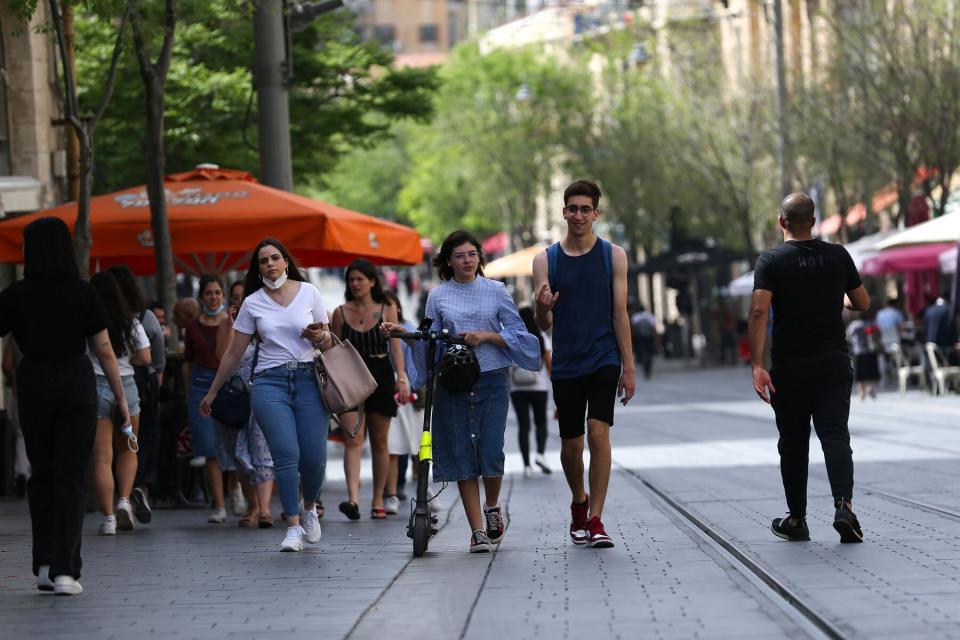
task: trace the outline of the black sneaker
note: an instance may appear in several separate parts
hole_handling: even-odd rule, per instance
[[[789,541],[810,541],[809,531],[805,519],[801,519],[794,525],[790,526],[790,516],[782,518],[777,518],[772,521],[771,530],[776,536]]]
[[[861,543],[863,540],[863,534],[857,518],[850,508],[844,498],[840,498],[835,503],[836,509],[833,527],[841,536],[841,543]]]
[[[469,553],[487,553],[493,551],[493,546],[485,531],[481,529],[478,529],[473,532],[471,537],[469,549]]]
[[[487,525],[486,529],[486,533],[490,543],[496,545],[500,543],[505,533],[507,526],[506,518],[503,516],[500,506],[484,508],[484,513]]]
[[[131,499],[135,518],[138,522],[146,524],[150,522],[152,518],[152,511],[148,503],[146,493],[142,488],[137,487],[132,490]]]

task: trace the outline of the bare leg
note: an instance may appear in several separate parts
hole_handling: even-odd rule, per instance
[[[479,488],[479,481],[476,479],[458,481],[458,488],[465,513],[472,531],[480,529],[485,531],[486,527],[481,507],[481,502]]]
[[[498,505],[499,497],[502,484],[502,476],[497,476],[495,477],[484,477],[483,479],[486,507],[494,507]]]
[[[584,487],[584,467],[583,462],[584,436],[573,438],[562,438],[561,443],[561,461],[566,479],[571,490],[573,502],[580,504],[586,500],[586,495]]]
[[[274,482],[273,480],[267,480],[255,486],[258,497],[259,513],[270,514],[271,510],[271,506],[270,505]]]
[[[239,474],[239,481],[240,489],[247,501],[248,507],[245,516],[249,518],[255,518],[260,511],[259,497],[258,488],[250,483],[250,478],[248,474]]]
[[[357,436],[351,439],[348,434],[344,444],[344,469],[347,487],[348,500],[359,505],[360,473],[362,448],[366,431],[367,416],[363,417]],[[354,424],[356,413],[341,415],[342,423],[348,426]]]
[[[127,436],[114,429],[116,479],[119,498],[129,498],[132,491],[137,470],[138,460],[137,454],[129,449]],[[134,434],[139,434],[139,415],[130,417]]]
[[[113,459],[113,445],[114,427],[110,419],[98,419],[92,462],[92,476],[98,504],[102,513],[106,516],[113,516],[114,480],[112,467]]]
[[[391,454],[389,457],[389,469],[387,478],[386,489],[387,495],[393,496],[397,495],[398,473],[399,469],[398,468],[399,456]]]
[[[242,492],[242,488],[239,485],[238,472],[234,470],[226,472],[226,477],[225,494],[231,494],[240,489]]]
[[[609,433],[610,427],[607,423],[590,419],[588,423],[588,441],[591,457],[589,469],[590,499],[589,517],[601,516],[603,509],[610,479],[612,457]]]
[[[376,507],[383,507],[383,495],[389,471],[390,461],[387,442],[391,419],[390,417],[377,413],[370,413],[368,419],[370,434],[371,452],[373,471],[373,494],[372,505]]]
[[[208,457],[206,460],[205,475],[210,487],[211,495],[212,493],[213,508],[218,509],[224,508],[224,493],[223,478],[218,459],[215,457]]]

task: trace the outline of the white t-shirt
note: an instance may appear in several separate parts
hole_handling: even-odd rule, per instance
[[[264,289],[260,289],[243,301],[234,324],[234,330],[249,335],[258,334],[262,341],[255,372],[259,372],[291,361],[308,362],[314,360],[315,350],[310,341],[301,337],[301,332],[307,325],[318,322],[328,324],[328,318],[320,291],[311,283],[301,282],[299,291],[287,307],[281,306],[267,295]]]
[[[142,349],[150,347],[150,342],[142,325],[137,319],[133,319],[133,339],[134,347],[133,352],[129,352],[124,356],[117,358],[121,377],[134,375],[134,370],[133,366],[130,362],[130,358],[133,353]],[[103,376],[105,375],[96,354],[87,346],[87,356],[91,361],[96,375]]]
[[[525,377],[532,373],[536,376],[536,382],[529,384],[519,385],[515,383],[514,378],[516,367],[510,367],[510,392],[525,391],[549,391],[552,386],[544,359],[541,359],[541,369],[537,372],[530,372],[525,370],[516,373],[516,375]],[[552,344],[549,336],[543,334],[545,351],[550,352],[552,349]]]

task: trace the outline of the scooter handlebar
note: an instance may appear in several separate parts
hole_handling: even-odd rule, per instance
[[[444,342],[454,344],[466,344],[462,336],[452,334],[446,328],[441,330],[423,330],[395,332],[390,333],[390,337],[408,340],[418,340],[426,342],[434,341],[437,342]]]

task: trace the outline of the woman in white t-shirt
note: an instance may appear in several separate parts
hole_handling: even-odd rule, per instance
[[[510,383],[510,395],[518,423],[518,439],[524,466],[524,477],[530,477],[534,474],[531,466],[529,440],[531,409],[534,417],[537,451],[534,462],[546,475],[552,472],[544,457],[547,435],[547,415],[548,393],[550,388],[551,346],[548,338],[541,332],[536,324],[532,307],[519,308],[519,314],[529,333],[537,337],[540,344],[541,356],[541,367],[539,371],[533,372],[515,366],[511,368]]]
[[[230,346],[223,356],[209,392],[201,401],[200,412],[209,417],[213,400],[221,387],[233,373],[255,334],[261,342],[252,384],[251,407],[269,446],[283,509],[288,526],[280,551],[302,551],[304,538],[311,543],[319,542],[321,533],[316,504],[324,477],[329,416],[323,402],[313,369],[315,349],[327,350],[333,343],[328,327],[328,318],[320,291],[306,280],[281,242],[267,237],[254,249],[245,281],[245,297],[234,323]],[[303,510],[299,507],[299,489],[302,482]]]
[[[134,527],[133,512],[130,500],[138,464],[137,453],[128,446],[128,437],[121,432],[122,424],[115,424],[113,414],[114,394],[95,354],[88,349],[88,356],[92,363],[96,377],[97,401],[97,427],[93,455],[93,484],[99,506],[105,518],[99,529],[100,535],[115,535],[118,528],[122,531],[132,531]],[[140,411],[139,396],[134,376],[134,365],[149,365],[151,361],[149,340],[142,326],[127,305],[116,280],[110,272],[101,272],[93,275],[90,281],[103,303],[108,320],[107,330],[113,350],[116,356],[134,434],[138,433]],[[118,499],[114,513],[113,499],[115,490],[114,465],[116,473]]]

